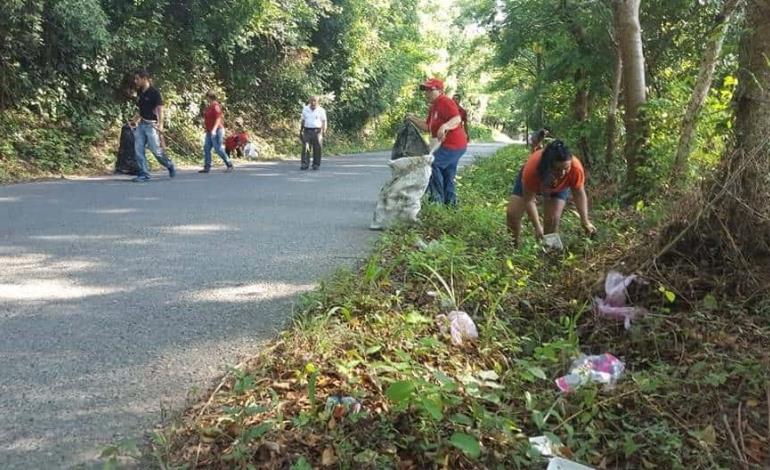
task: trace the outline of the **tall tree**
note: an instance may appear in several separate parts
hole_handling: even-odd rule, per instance
[[[622,84],[623,71],[622,62],[622,57],[619,49],[616,45],[616,54],[613,78],[613,82],[607,118],[606,131],[606,139],[605,162],[608,167],[612,164],[613,156],[615,152],[617,119],[617,113]]]
[[[673,180],[683,173],[686,168],[687,160],[692,149],[692,144],[698,117],[712,83],[717,61],[720,55],[725,36],[728,28],[731,16],[742,0],[725,0],[720,13],[715,18],[715,24],[708,37],[703,54],[698,74],[691,97],[682,121],[679,140],[672,173]]]
[[[726,157],[723,179],[715,189],[716,193],[729,194],[719,201],[722,217],[733,238],[745,255],[770,255],[770,207],[767,203],[770,192],[770,179],[767,167],[770,157],[770,138],[767,133],[770,128],[770,42],[770,0],[748,0],[746,10],[746,32],[740,50],[739,88],[736,95],[735,134],[734,149]]]
[[[575,93],[573,113],[579,130],[578,145],[582,159],[586,166],[591,166],[592,157],[587,135],[586,122],[589,116],[589,81],[586,67],[593,52],[587,41],[585,29],[575,17],[567,0],[562,0],[561,7],[561,13],[569,31],[575,41],[578,58],[578,64],[574,70]]]
[[[624,118],[626,133],[626,142],[624,152],[627,165],[627,182],[632,185],[636,182],[638,166],[643,162],[646,143],[647,125],[641,109],[646,102],[645,61],[644,58],[639,15],[641,0],[613,0],[614,24],[622,60],[622,74],[624,105],[625,105]]]

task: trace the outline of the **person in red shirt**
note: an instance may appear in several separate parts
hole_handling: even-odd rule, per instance
[[[206,95],[208,102],[208,106],[204,112],[204,124],[206,133],[204,145],[204,168],[198,173],[209,173],[212,163],[211,152],[212,147],[222,159],[227,167],[226,172],[232,171],[233,165],[230,161],[223,147],[224,134],[223,111],[220,104],[218,103],[216,95],[213,91],[209,91]]]
[[[547,143],[552,140],[550,132],[547,128],[543,128],[533,133],[529,136],[528,144],[529,143],[531,152],[535,152],[537,150],[542,150]]]
[[[419,88],[424,91],[426,100],[430,103],[427,119],[423,120],[412,114],[406,115],[408,119],[421,129],[430,132],[432,138],[441,143],[433,153],[434,159],[432,166],[432,173],[428,189],[432,200],[447,205],[456,205],[455,177],[459,160],[467,150],[467,137],[462,125],[462,121],[459,110],[455,102],[444,94],[444,83],[438,79],[432,78],[425,81]]]
[[[596,230],[588,216],[588,199],[585,190],[585,172],[581,163],[560,140],[554,140],[543,149],[537,150],[531,154],[517,176],[507,208],[507,224],[517,246],[520,241],[522,215],[526,212],[535,230],[536,239],[542,239],[544,234],[557,233],[561,216],[570,195],[574,193],[575,203],[583,228],[587,234],[592,235]],[[536,197],[539,193],[544,196],[544,210],[545,226],[541,225],[536,204]]]
[[[225,139],[225,150],[229,158],[233,152],[237,152],[238,157],[243,155],[243,149],[249,141],[247,132],[244,129],[243,121],[240,117],[235,120],[236,131]]]
[[[456,104],[458,108],[461,118],[463,127],[465,131],[467,138],[468,142],[470,142],[470,135],[468,125],[468,116],[467,111],[461,105],[461,97],[459,94],[455,94],[452,99]]]

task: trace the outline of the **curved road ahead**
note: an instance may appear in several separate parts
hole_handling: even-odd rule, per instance
[[[386,153],[327,159],[319,172],[299,172],[297,162],[257,163],[241,166],[232,174],[181,171],[174,181],[161,174],[147,184],[132,184],[121,176],[0,186],[0,469],[91,467],[105,445],[126,438],[137,438],[159,421],[163,410],[180,408],[190,388],[207,385],[229,365],[254,352],[291,316],[292,301],[325,276],[365,255],[376,234],[367,230],[378,190],[387,176]],[[500,144],[473,145],[463,161],[496,151]]]

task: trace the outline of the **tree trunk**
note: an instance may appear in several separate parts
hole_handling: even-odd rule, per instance
[[[721,175],[723,181],[715,190],[729,183],[731,175],[738,171],[739,180],[728,188],[730,197],[721,200],[720,208],[726,219],[725,224],[746,256],[770,254],[770,207],[767,203],[770,193],[770,173],[766,170],[770,159],[770,138],[767,133],[770,128],[770,41],[770,0],[747,0],[745,35],[741,47],[739,60],[740,68],[738,79],[739,86],[736,93],[735,140],[734,150],[726,156],[725,168]]]
[[[698,117],[712,83],[717,61],[720,55],[725,35],[729,25],[730,18],[741,0],[726,0],[719,15],[715,19],[716,23],[715,27],[711,32],[704,51],[695,85],[690,100],[683,118],[677,150],[671,176],[672,180],[678,180],[680,175],[684,174],[691,149]]]
[[[591,167],[592,158],[585,128],[585,123],[589,114],[589,92],[587,86],[586,74],[584,69],[581,68],[576,71],[575,78],[575,83],[577,88],[575,96],[574,108],[575,119],[580,127],[580,134],[578,144],[581,158],[586,167]]]
[[[606,140],[605,163],[608,168],[612,165],[615,148],[616,128],[617,122],[616,118],[622,82],[622,59],[620,51],[616,47],[616,57],[614,71],[614,79],[611,98],[608,112],[606,130]]]
[[[531,119],[531,124],[534,132],[544,127],[545,123],[544,115],[544,111],[540,94],[541,83],[544,66],[543,56],[540,50],[535,50],[536,60],[536,85],[538,89],[538,94]]]
[[[639,18],[640,0],[613,0],[614,21],[623,64],[623,70],[622,74],[624,105],[624,120],[626,131],[626,143],[624,151],[627,167],[627,181],[631,186],[637,182],[637,169],[644,157],[647,129],[646,120],[639,109],[646,103],[646,92],[644,59]]]
[[[574,103],[574,116],[578,124],[579,130],[578,146],[581,158],[586,167],[590,167],[592,162],[592,157],[587,134],[585,123],[589,115],[589,100],[588,77],[585,67],[581,65],[576,69],[574,77],[575,85],[576,89]],[[586,44],[585,31],[583,26],[577,21],[573,11],[571,10],[567,0],[562,0],[561,9],[562,17],[574,39],[577,47],[576,50],[580,63],[585,63],[583,58],[591,55],[594,51]]]

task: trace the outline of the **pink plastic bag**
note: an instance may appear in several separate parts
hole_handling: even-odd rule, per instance
[[[604,384],[610,387],[613,386],[622,375],[625,369],[624,363],[611,354],[606,353],[601,355],[591,356],[582,355],[573,361],[569,374],[558,378],[555,382],[558,388],[563,392],[567,393],[584,384],[590,382]]]
[[[616,271],[612,271],[608,273],[605,283],[605,298],[603,299],[598,297],[594,298],[594,304],[597,314],[607,317],[623,320],[625,329],[629,329],[631,325],[631,321],[649,313],[645,308],[628,305],[628,300],[627,289],[630,284],[639,278],[635,275],[626,276]]]

